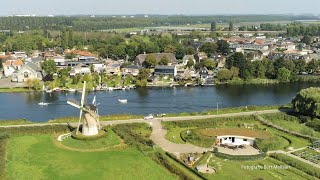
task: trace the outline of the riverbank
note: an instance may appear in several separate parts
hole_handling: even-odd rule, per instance
[[[233,113],[252,112],[258,111],[273,110],[278,110],[280,109],[285,111],[291,108],[290,107],[289,105],[275,105],[273,106],[250,106],[242,107],[226,108],[218,109],[218,111],[213,109],[214,110],[209,110],[201,112],[193,112],[191,113],[185,112],[174,114],[166,114],[165,117],[184,117],[197,116],[218,115],[229,114]],[[75,116],[71,117],[63,117],[50,120],[47,122],[33,122],[25,119],[9,120],[0,120],[0,126],[15,125],[35,124],[58,123],[67,123],[78,122],[79,118]],[[122,120],[143,119],[144,115],[121,114],[120,114],[116,115],[106,115],[100,116],[100,121],[117,121]],[[156,117],[162,117],[159,115],[160,116],[155,115],[153,116]]]

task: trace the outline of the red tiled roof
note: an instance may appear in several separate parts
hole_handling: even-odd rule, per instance
[[[23,65],[23,62],[20,60],[8,60],[5,62],[5,66],[10,66],[11,65],[11,61],[12,62],[14,66],[18,66]]]

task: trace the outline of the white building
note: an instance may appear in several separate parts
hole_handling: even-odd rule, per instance
[[[8,60],[4,63],[3,64],[4,76],[7,77],[12,75],[13,73],[14,72],[21,69],[23,65],[23,62],[20,60]]]
[[[255,138],[242,136],[230,135],[224,135],[222,136],[217,136],[217,140],[219,145],[222,144],[226,144],[226,145],[228,144],[240,146],[238,145],[251,145],[251,147],[254,143]]]

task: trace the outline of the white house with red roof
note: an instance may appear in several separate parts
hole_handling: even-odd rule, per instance
[[[3,64],[3,68],[5,77],[11,76],[16,70],[20,70],[22,67],[24,63],[20,60],[8,60],[4,63]]]

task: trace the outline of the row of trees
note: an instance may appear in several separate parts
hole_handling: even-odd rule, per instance
[[[200,23],[210,23],[214,21],[229,22],[244,22],[279,21],[287,21],[309,19],[317,19],[313,16],[297,16],[275,15],[239,15],[235,16],[156,16],[145,18],[142,16],[137,16],[133,18],[109,17],[111,16],[102,17],[102,16],[93,18],[89,17],[61,17],[63,16],[55,17],[0,17],[0,29],[21,30],[35,30],[42,29],[57,30],[61,30],[65,27],[71,27],[78,30],[83,31],[126,28],[143,27],[174,25],[199,24]]]
[[[314,73],[318,72],[320,66],[318,60],[313,60],[308,63],[304,60],[286,60],[283,58],[279,58],[274,61],[270,61],[269,59],[264,59],[261,61],[252,61],[243,54],[241,53],[236,53],[227,58],[226,63],[226,70],[220,70],[218,74],[218,78],[220,81],[224,81],[239,77],[243,79],[247,80],[251,78],[258,78],[265,79],[263,78],[273,79],[277,79],[283,82],[297,79],[297,75],[303,72]]]

